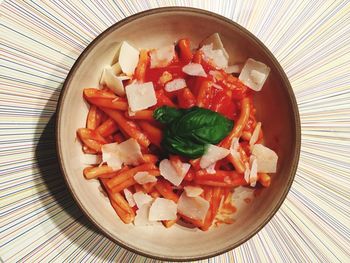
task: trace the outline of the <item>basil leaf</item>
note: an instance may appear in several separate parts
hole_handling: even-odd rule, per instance
[[[186,112],[183,116],[176,121],[171,124],[172,133],[178,136],[191,139],[198,143],[217,144],[229,134],[233,127],[233,122],[225,117],[213,111],[206,109],[197,107],[193,107],[190,111]]]
[[[153,115],[156,120],[166,125],[163,136],[162,147],[167,153],[177,154],[191,158],[198,158],[204,154],[208,144],[217,144],[229,134],[233,127],[233,122],[225,117],[213,111],[206,109],[197,107],[193,107],[189,109],[178,109],[166,106],[164,106],[155,110]]]
[[[183,115],[183,111],[178,109],[167,106],[163,106],[161,107],[156,109],[153,114],[154,119],[155,119],[161,123],[164,124],[168,124],[172,122]]]
[[[203,155],[204,154],[207,147],[203,144],[198,144],[184,138],[174,135],[173,135],[167,130],[165,130],[163,138],[162,145],[163,149],[168,152],[174,154],[179,154],[179,155],[191,158],[197,158]]]

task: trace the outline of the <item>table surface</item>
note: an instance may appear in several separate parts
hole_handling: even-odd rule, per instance
[[[299,167],[292,187],[282,207],[270,222],[253,238],[236,249],[207,261],[215,262],[350,262],[349,246],[350,234],[350,190],[350,153],[350,1],[285,1],[281,0],[261,1],[223,1],[7,1],[1,2],[0,65],[0,179],[1,199],[0,203],[1,225],[0,256],[4,262],[26,261],[31,262],[61,262],[66,261],[83,262],[154,262],[154,260],[136,255],[121,248],[99,233],[83,215],[72,199],[60,174],[56,159],[54,132],[54,115],[62,84],[75,60],[87,45],[107,27],[128,16],[144,10],[161,6],[191,6],[209,10],[227,17],[247,28],[266,44],[275,55],[288,75],[297,98],[301,118],[302,134],[302,146]]]

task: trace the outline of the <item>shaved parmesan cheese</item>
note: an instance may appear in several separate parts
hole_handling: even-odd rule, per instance
[[[257,161],[255,156],[253,155],[251,155],[250,158],[250,173],[249,178],[250,186],[255,187],[257,180],[258,176],[257,178]]]
[[[224,71],[229,74],[236,73],[240,73],[242,71],[243,65],[241,64],[234,64],[236,65],[232,65],[225,68]]]
[[[207,75],[203,68],[201,64],[195,63],[190,63],[186,65],[182,68],[182,70],[183,72],[191,76],[196,76],[207,77]]]
[[[158,181],[157,180],[157,178],[155,176],[151,175],[147,172],[137,172],[134,176],[135,181],[140,184],[144,184],[154,182]]]
[[[215,168],[216,162],[212,164],[206,168],[206,172],[209,174],[215,174],[216,172]]]
[[[222,68],[226,68],[228,65],[228,57],[225,56],[224,52],[220,49],[213,50],[213,44],[208,44],[210,45],[204,45],[200,50],[203,52],[204,56],[205,57],[203,57],[205,61],[211,62],[217,67]]]
[[[179,186],[183,180],[188,171],[190,167],[190,164],[186,163],[182,163],[182,171],[180,174],[178,171],[172,164],[168,159],[163,159],[160,163],[159,165],[160,173],[163,177],[174,185],[177,186]]]
[[[184,215],[190,218],[200,220],[204,220],[210,205],[208,201],[199,196],[193,197],[189,197],[184,193],[183,192],[178,201],[178,203],[177,208],[179,213]]]
[[[244,65],[244,66],[239,76],[239,79],[246,85],[253,90],[257,91],[261,90],[269,74],[270,70],[270,68],[263,63],[250,58],[249,58]]]
[[[134,166],[138,165],[142,162],[143,158],[140,146],[135,139],[131,138],[123,142],[118,145],[119,156],[124,164],[130,165],[134,165]]]
[[[245,163],[244,179],[249,185],[250,182],[250,168],[248,163]]]
[[[124,75],[120,75],[116,77],[118,77],[118,79],[120,79],[122,81],[131,79],[131,77],[129,76]]]
[[[118,143],[109,143],[111,144],[106,144],[102,145],[101,149],[102,153],[102,159],[103,163],[105,163],[114,170],[119,170],[122,166],[123,162],[120,157],[119,154],[119,152]]]
[[[165,90],[168,92],[176,91],[182,89],[186,87],[186,83],[184,79],[175,79],[171,81],[170,81],[165,84]]]
[[[156,104],[157,100],[152,82],[146,82],[148,83],[136,84],[132,84],[125,87],[127,99],[129,104],[130,109],[135,112],[136,111],[142,110],[152,106]]]
[[[140,191],[133,194],[133,198],[138,208],[140,208],[144,205],[147,205],[152,203],[153,199],[151,196]]]
[[[82,157],[82,163],[85,164],[89,165],[93,165],[101,163],[102,159],[101,155],[89,154],[83,154]]]
[[[112,70],[115,75],[120,75],[118,74],[122,73],[122,71],[119,63],[118,62],[114,64],[111,66],[111,68]]]
[[[208,167],[217,161],[222,159],[226,157],[230,152],[228,149],[214,145],[210,144],[206,152],[201,158],[200,162],[200,166],[203,170],[204,169]]]
[[[123,83],[115,74],[112,68],[111,67],[108,67],[104,68],[100,81],[100,84],[103,85],[107,86],[110,89],[115,93],[120,96],[124,96],[125,95],[125,91]]]
[[[230,148],[230,152],[232,156],[236,158],[240,158],[240,154],[238,150],[239,146],[239,139],[235,137],[236,138],[233,138]]]
[[[124,41],[121,46],[120,50],[118,63],[120,64],[121,69],[124,73],[128,75],[132,75],[138,63],[139,59],[139,50],[135,48],[125,41]]]
[[[184,188],[185,192],[188,197],[195,197],[201,195],[203,193],[203,189],[201,187],[193,186],[185,186]]]
[[[149,218],[147,218],[151,221],[170,220],[175,220],[177,217],[177,204],[173,201],[168,199],[162,198],[156,198],[154,202],[152,204],[149,213]]]
[[[151,61],[150,62],[150,68],[155,68],[166,67],[173,59],[175,55],[175,49],[174,45],[171,45],[167,46],[157,49],[151,51],[150,54]]]
[[[255,155],[255,156],[257,160],[257,164],[258,168],[257,167],[257,172],[270,173],[275,173],[277,169],[277,165],[278,157],[276,153],[272,150],[265,146],[261,144],[255,144],[252,148],[252,154]]]
[[[136,204],[134,200],[133,195],[126,187],[123,191],[126,199],[128,203],[131,206],[129,207],[134,207]]]
[[[257,141],[259,137],[259,135],[261,128],[261,122],[258,122],[256,125],[256,126],[254,130],[250,139],[249,144],[250,146],[254,145]]]
[[[200,45],[202,46],[204,45],[208,45],[212,44],[214,50],[222,50],[222,51],[224,55],[228,60],[229,56],[227,52],[224,47],[220,37],[218,33],[215,33],[209,36],[209,37],[202,41]]]
[[[132,111],[129,107],[128,109],[128,115],[131,116],[135,116],[136,114],[136,112]]]
[[[149,220],[149,213],[151,205],[149,204],[145,204],[147,205],[144,205],[136,211],[136,215],[134,221],[134,225],[137,226],[148,226],[152,225],[153,226],[161,223],[158,222]]]
[[[115,170],[121,169],[122,164],[133,165],[139,165],[143,159],[140,146],[135,139],[132,138],[119,144],[117,143],[104,144],[101,148],[102,154],[102,161],[108,164],[107,165]]]

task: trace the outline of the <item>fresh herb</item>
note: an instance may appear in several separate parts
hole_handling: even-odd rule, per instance
[[[208,144],[216,144],[218,143],[229,134],[233,127],[233,122],[225,117],[213,111],[206,109],[197,107],[193,107],[189,109],[177,109],[166,106],[164,106],[155,110],[153,115],[156,120],[166,125],[163,138],[162,145],[165,151],[169,153],[177,154],[191,158],[198,158],[204,154]]]

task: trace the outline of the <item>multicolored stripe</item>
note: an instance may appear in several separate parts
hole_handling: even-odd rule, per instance
[[[215,12],[234,20],[252,32],[264,42],[279,60],[290,79],[298,101],[302,126],[302,148],[299,168],[292,189],[280,210],[267,226],[249,241],[232,251],[204,262],[350,262],[350,178],[350,71],[350,1],[284,1],[280,0],[264,1],[224,1],[2,1],[0,8],[1,31],[0,36],[0,201],[1,230],[0,255],[3,262],[155,262],[122,249],[99,233],[80,212],[68,192],[59,172],[55,154],[54,117],[57,101],[64,79],[75,60],[87,45],[106,28],[123,18],[138,12],[152,8],[172,5],[197,7]]]

